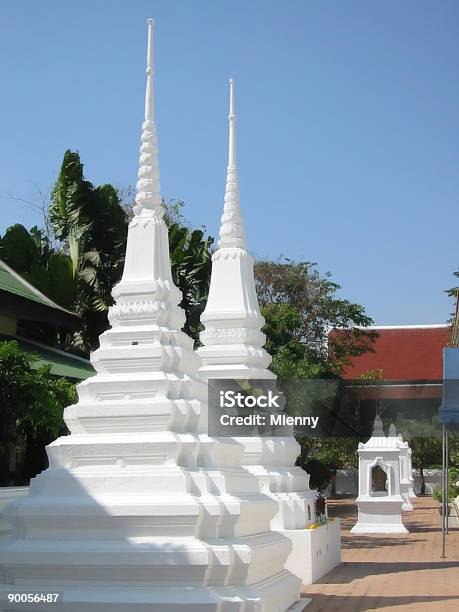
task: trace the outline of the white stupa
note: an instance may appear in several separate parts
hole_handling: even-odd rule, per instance
[[[410,487],[412,487],[412,481],[410,481],[410,458],[409,451],[410,451],[408,443],[403,441],[402,435],[397,433],[395,425],[391,423],[389,430],[389,437],[396,437],[398,441],[399,451],[400,473],[400,491],[404,501],[402,508],[403,511],[413,511],[413,506],[410,500]]]
[[[414,479],[413,475],[412,458],[412,450],[409,446],[408,449],[408,467],[409,489],[409,497],[412,499],[417,497],[415,492],[414,491]]]
[[[212,273],[208,301],[200,320],[206,328],[200,335],[203,346],[197,350],[203,364],[199,372],[204,379],[275,380],[276,376],[268,368],[271,358],[263,347],[266,337],[261,331],[264,324],[256,294],[253,269],[254,260],[248,251],[241,210],[236,159],[236,117],[234,103],[234,82],[230,80],[229,147],[226,187],[218,248],[212,258]],[[298,575],[304,583],[312,582],[340,562],[339,520],[315,534],[313,539],[306,527],[315,521],[314,501],[317,493],[309,489],[309,475],[301,468],[294,465],[301,449],[292,434],[287,437],[241,437],[233,438],[243,449],[242,463],[257,479],[260,491],[267,493],[276,503],[277,511],[271,522],[271,528],[279,531],[292,541],[292,549],[286,567]]]
[[[407,491],[408,502],[411,508],[402,508],[405,510],[413,509],[411,502],[409,500],[416,497],[414,490],[414,482],[412,464],[412,450],[410,447],[408,442],[403,440],[403,436],[399,432],[398,437],[400,444],[401,452],[400,456],[401,466],[401,476],[402,482],[406,480],[403,485],[402,490],[402,494]]]
[[[115,303],[109,310],[110,329],[100,336],[100,348],[90,356],[97,374],[78,386],[79,402],[65,410],[65,421],[71,433],[48,445],[49,468],[30,482],[30,494],[9,506],[7,516],[15,528],[11,539],[0,544],[1,593],[28,591],[63,593],[63,612],[178,612],[283,612],[293,604],[298,609],[300,580],[283,568],[291,545],[286,538],[268,529],[276,508],[272,500],[259,492],[257,480],[241,467],[242,448],[230,439],[216,440],[206,436],[206,384],[196,376],[199,361],[190,338],[183,333],[184,313],[177,305],[182,297],[172,281],[168,247],[168,232],[163,217],[160,192],[156,131],[153,108],[153,24],[149,19],[146,99],[134,219],[130,222],[124,275],[113,291]],[[49,610],[49,604],[33,604],[34,611]]]
[[[358,521],[351,530],[351,533],[403,533],[408,532],[402,523],[401,512],[405,501],[401,494],[400,485],[400,449],[398,439],[396,435],[386,437],[384,431],[381,418],[377,415],[374,422],[372,437],[365,443],[359,443],[358,449],[359,459],[359,494],[356,501],[358,508]]]

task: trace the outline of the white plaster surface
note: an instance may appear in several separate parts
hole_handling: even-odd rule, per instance
[[[11,524],[5,519],[4,512],[5,508],[8,504],[21,497],[25,496],[28,492],[28,486],[16,487],[0,487],[0,536],[5,534],[11,531]]]
[[[338,520],[334,520],[314,529],[307,529],[281,530],[282,534],[289,538],[292,544],[292,551],[287,559],[286,568],[299,576],[304,585],[312,584],[341,563],[341,547],[340,524]]]

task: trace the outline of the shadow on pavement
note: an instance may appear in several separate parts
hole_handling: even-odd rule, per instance
[[[432,571],[444,570],[450,568],[457,568],[459,573],[459,565],[457,561],[444,561],[436,563],[424,562],[402,562],[398,563],[394,562],[345,562],[314,583],[311,588],[319,584],[333,584],[350,583],[356,580],[373,575],[396,574],[404,572],[411,572],[419,570],[423,571],[427,570]],[[430,578],[435,579],[435,575]],[[459,588],[457,597],[459,598]]]
[[[380,596],[361,596],[351,597],[347,596],[315,594],[312,592],[308,592],[308,596],[312,597],[312,601],[306,609],[306,612],[332,612],[343,611],[362,612],[372,610],[380,610],[386,608],[393,610],[405,609],[414,611],[418,609],[427,612],[457,612],[459,609],[459,596],[392,596],[388,597]]]

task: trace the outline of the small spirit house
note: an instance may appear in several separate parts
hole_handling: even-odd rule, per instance
[[[405,501],[401,494],[400,483],[400,442],[397,436],[385,436],[382,420],[378,415],[374,422],[372,437],[365,443],[360,443],[358,448],[359,460],[359,494],[357,499],[358,511],[358,521],[350,532],[357,533],[402,533],[407,531],[402,522],[401,517],[402,506]]]

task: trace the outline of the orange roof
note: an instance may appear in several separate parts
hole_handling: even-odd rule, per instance
[[[357,357],[352,357],[352,364],[344,369],[343,377],[347,379],[356,379],[369,370],[382,370],[384,380],[437,380],[442,379],[442,350],[448,341],[449,327],[445,325],[427,325],[425,326],[412,326],[376,327],[368,328],[377,332],[379,336],[373,345],[373,353],[369,352]]]

